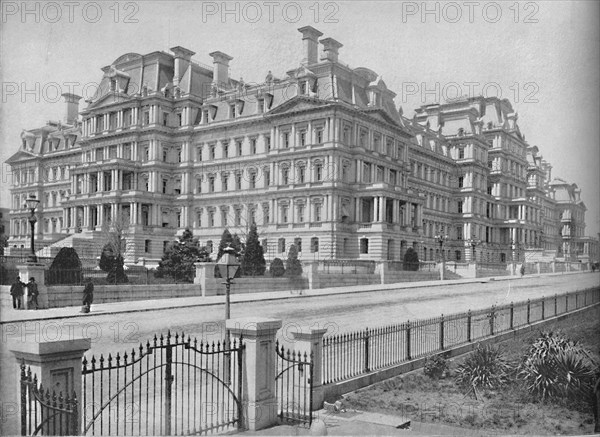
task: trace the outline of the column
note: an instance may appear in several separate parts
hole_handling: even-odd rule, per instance
[[[380,197],[379,198],[379,220],[380,222],[384,222],[386,217],[385,216],[386,202],[386,198],[382,196]]]
[[[360,222],[361,220],[360,210],[361,204],[361,199],[362,198],[358,197],[356,198],[355,199],[355,214],[354,221],[356,222]]]
[[[226,327],[229,331],[232,338],[239,342],[242,336],[245,347],[242,357],[242,362],[244,377],[244,384],[242,393],[243,427],[253,432],[274,425],[277,421],[277,396],[275,390],[275,380],[277,369],[277,358],[275,346],[275,335],[282,325],[282,320],[257,317],[226,320]]]
[[[378,199],[379,199],[376,195],[374,198],[373,196],[373,201],[372,218],[372,222],[377,222],[378,220],[378,210],[379,212],[378,203]]]

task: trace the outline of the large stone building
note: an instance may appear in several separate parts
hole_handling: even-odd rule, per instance
[[[418,250],[422,260],[448,259],[496,262],[532,256],[573,256],[573,248],[583,244],[584,206],[577,195],[565,200],[559,183],[549,181],[551,168],[525,140],[510,102],[493,98],[469,98],[420,107],[411,121],[393,104],[395,95],[377,73],[365,67],[352,68],[338,59],[342,44],[309,26],[300,29],[304,48],[298,64],[279,79],[268,71],[264,83],[248,84],[228,76],[232,57],[218,51],[212,52],[213,68],[192,61],[193,52],[178,46],[169,53],[125,54],[104,68],[99,90],[78,117],[78,96],[66,94],[66,120],[23,132],[21,149],[8,161],[13,169],[10,246],[26,246],[28,211],[22,207],[26,196],[35,195],[41,200],[36,240],[49,253],[65,244],[97,253],[102,244],[102,224],[126,216],[129,261],[161,258],[165,246],[187,227],[214,252],[224,228],[244,236],[252,222],[256,224],[268,257],[284,256],[292,243],[298,244],[302,259],[401,259],[409,246]],[[563,210],[571,211],[569,227]]]

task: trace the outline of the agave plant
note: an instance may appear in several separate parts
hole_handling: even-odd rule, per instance
[[[590,393],[594,378],[594,364],[591,360],[589,352],[578,343],[571,341],[559,332],[544,332],[531,346],[520,367],[518,375],[525,383],[529,392],[543,400],[554,398],[583,399]]]
[[[463,363],[458,366],[456,372],[456,381],[461,385],[471,387],[496,388],[503,385],[507,382],[511,367],[504,358],[501,350],[488,345],[482,347],[479,345],[471,355],[467,357]]]

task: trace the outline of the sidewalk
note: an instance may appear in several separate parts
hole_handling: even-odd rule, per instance
[[[352,436],[386,435],[399,436],[458,436],[462,437],[493,434],[482,430],[463,428],[436,423],[429,423],[410,421],[408,426],[404,426],[407,420],[399,416],[359,411],[352,411],[336,414],[329,414],[323,409],[314,414],[322,420],[315,420],[311,429],[305,426],[297,426],[284,424],[257,431],[245,431],[235,434],[250,436],[294,436],[325,435],[322,429],[325,425],[327,435],[341,436],[345,435]]]
[[[0,325],[4,323],[69,318],[96,316],[167,309],[188,308],[221,305],[225,303],[225,295],[204,297],[200,296],[193,297],[161,299],[138,301],[129,301],[110,303],[93,304],[91,313],[85,314],[79,312],[80,307],[66,307],[37,310],[15,310],[11,307],[7,307],[3,301],[0,317]],[[482,283],[493,281],[503,281],[520,280],[521,276],[503,276],[488,278],[474,278],[454,280],[442,280],[387,284],[365,285],[296,291],[265,292],[231,295],[231,303],[236,303],[317,297],[342,294],[436,287],[443,286],[459,286],[463,284]],[[585,274],[589,272],[567,272],[536,275],[526,275],[524,279],[551,276],[560,276],[578,274]]]

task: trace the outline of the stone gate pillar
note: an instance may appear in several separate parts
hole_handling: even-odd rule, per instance
[[[322,408],[325,394],[324,388],[322,384],[322,372],[323,350],[323,338],[328,329],[309,328],[306,330],[295,330],[291,331],[294,341],[293,349],[302,353],[306,353],[308,356],[312,356],[313,370],[313,375],[311,383],[312,387],[312,407],[314,412]]]
[[[20,378],[16,376],[20,374],[20,365],[22,364],[31,369],[31,374],[37,376],[38,383],[42,384],[44,388],[54,392],[58,395],[61,391],[64,396],[71,396],[74,392],[78,400],[78,409],[77,418],[81,418],[82,404],[82,361],[83,355],[91,346],[91,338],[71,338],[66,340],[48,341],[40,341],[34,336],[26,336],[22,338],[9,340],[8,347],[15,357],[13,374],[17,385],[17,393],[20,393]]]
[[[245,347],[243,352],[242,367],[243,380],[242,395],[243,424],[246,429],[252,431],[258,430],[268,427],[277,423],[277,399],[275,387],[275,380],[277,369],[277,359],[275,345],[275,335],[282,325],[282,320],[257,317],[243,318],[226,320],[226,327],[230,332],[231,338],[238,341],[242,336]]]

